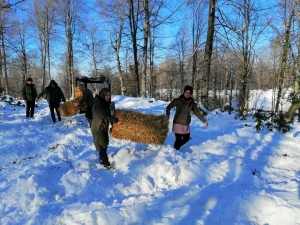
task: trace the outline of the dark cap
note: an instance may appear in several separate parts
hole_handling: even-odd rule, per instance
[[[33,81],[32,78],[28,78],[27,81]]]
[[[188,85],[184,87],[184,91],[185,93],[188,89],[191,93],[192,95],[193,93],[193,88],[190,86]]]

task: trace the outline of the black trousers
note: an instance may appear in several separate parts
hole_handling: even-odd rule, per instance
[[[56,121],[56,119],[54,111],[55,110],[59,121],[61,121],[61,116],[58,110],[59,106],[59,102],[58,104],[56,103],[50,103],[49,105],[51,116],[53,123],[57,122]]]
[[[35,100],[31,101],[28,101],[27,99],[26,104],[26,117],[32,117],[34,116]]]
[[[174,147],[177,151],[178,150],[185,144],[189,141],[190,137],[190,133],[186,134],[181,134],[175,133],[176,141],[175,139]]]
[[[89,123],[90,128],[91,126],[93,114],[92,111],[92,107],[87,107],[86,109],[85,116],[87,119]]]

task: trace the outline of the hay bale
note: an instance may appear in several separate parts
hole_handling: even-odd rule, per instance
[[[115,113],[118,119],[122,120],[122,124],[120,126],[116,125],[113,126],[111,134],[112,137],[120,139],[125,139],[133,141],[138,143],[155,144],[163,144],[167,136],[168,132],[169,119],[166,115],[162,115],[156,116],[152,114],[145,114],[130,110],[116,110]]]
[[[76,99],[80,98],[81,100],[82,96],[82,93],[80,89],[78,88],[80,87],[75,87],[74,90],[74,98]]]
[[[59,107],[58,110],[60,113],[62,117],[66,117],[76,115],[79,110],[79,109],[78,105],[76,108],[74,105],[74,103],[80,101],[82,97],[82,93],[80,89],[77,87],[75,87],[74,90],[74,99],[71,100],[66,102]]]
[[[60,113],[62,117],[66,117],[76,115],[79,109],[78,105],[76,108],[74,105],[74,103],[78,101],[82,97],[77,97],[79,98],[76,98],[72,100],[68,101],[61,105],[60,106],[58,109],[58,110]]]

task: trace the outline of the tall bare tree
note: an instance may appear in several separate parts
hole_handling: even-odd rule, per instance
[[[208,108],[209,106],[208,98],[209,96],[209,87],[211,60],[212,55],[214,38],[215,24],[215,16],[216,0],[209,0],[209,6],[208,23],[208,27],[206,41],[204,53],[204,63],[203,67],[204,71],[203,72],[202,84],[201,93],[201,99],[204,106],[204,107]]]
[[[264,30],[268,21],[261,21],[262,17],[259,17],[258,13],[263,11],[256,1],[250,0],[245,0],[241,1],[234,1],[226,2],[226,6],[231,8],[232,11],[224,13],[220,10],[220,16],[222,27],[226,36],[226,40],[230,45],[230,47],[234,53],[237,61],[238,62],[237,67],[238,68],[237,75],[238,82],[236,82],[239,88],[238,104],[239,108],[239,115],[243,117],[243,114],[246,110],[249,97],[250,85],[252,77],[253,71],[252,73],[255,54],[255,45],[258,39]]]
[[[147,80],[148,56],[148,44],[150,36],[150,21],[151,13],[149,7],[149,0],[145,0],[143,1],[144,11],[144,21],[143,38],[142,55],[143,53],[142,60],[142,84],[142,97],[146,97],[146,92],[147,86],[146,88]]]
[[[66,47],[66,58],[67,62],[66,75],[65,84],[66,82],[66,94],[69,98],[70,97],[74,96],[74,80],[75,76],[74,59],[74,39],[75,33],[78,28],[80,20],[80,11],[82,14],[81,7],[81,2],[78,0],[66,0],[64,1],[60,1],[59,4],[59,8],[60,20],[62,21],[62,25],[65,33]]]
[[[141,8],[140,0],[128,0],[128,7],[129,5],[127,16],[129,21],[129,25],[131,41],[132,46],[133,58],[133,69],[135,78],[136,90],[137,95],[139,96],[141,95],[140,80],[139,68],[138,49],[138,31],[139,25],[141,18]]]
[[[99,24],[97,19],[93,18],[89,19],[86,19],[86,21],[82,26],[81,30],[83,30],[82,35],[79,35],[84,37],[83,40],[83,47],[82,51],[84,60],[81,61],[86,61],[88,64],[92,66],[92,69],[90,75],[93,76],[99,76],[100,63],[104,60],[103,59],[102,55],[105,51],[106,49],[104,48],[105,44],[103,38],[101,30],[100,31],[101,24]],[[106,55],[108,55],[107,52]]]
[[[51,72],[50,47],[50,36],[53,31],[54,21],[56,10],[56,2],[52,0],[34,0],[33,3],[34,11],[33,16],[34,14],[34,21],[33,21],[36,26],[38,30],[39,38],[39,45],[41,57],[42,77],[42,87],[41,85],[42,90],[45,88],[46,84],[46,79],[51,80]],[[48,60],[48,65],[47,63]]]
[[[203,58],[204,42],[205,42],[203,33],[207,32],[207,26],[205,21],[206,13],[208,6],[206,1],[196,0],[188,1],[188,7],[191,9],[190,16],[192,18],[187,20],[192,22],[190,26],[191,30],[191,43],[192,41],[191,51],[190,68],[191,72],[190,77],[190,83],[194,88],[194,97],[198,102],[199,98],[199,90],[201,90],[200,86],[201,82],[201,78],[203,73]]]
[[[119,77],[120,85],[120,91],[121,95],[124,95],[125,86],[124,83],[124,71],[122,63],[122,56],[121,58],[124,31],[124,27],[126,11],[126,5],[122,2],[124,1],[118,1],[108,2],[104,0],[101,0],[97,3],[99,3],[100,9],[100,14],[105,17],[106,26],[108,27],[108,31],[110,43],[115,55],[118,73]],[[123,53],[125,48],[124,46]]]
[[[4,94],[9,94],[8,74],[7,62],[6,45],[6,37],[5,37],[7,30],[9,17],[10,9],[11,8],[7,7],[7,4],[0,3],[0,9],[1,7],[0,14],[0,40],[1,44],[0,49],[0,57],[1,55],[0,62],[1,67],[0,76],[0,86],[1,90],[0,91],[6,93]]]
[[[279,110],[279,107],[282,94],[283,82],[284,82],[286,66],[288,55],[289,47],[289,43],[291,31],[291,29],[293,22],[295,14],[295,9],[296,5],[294,1],[286,0],[285,0],[283,9],[284,11],[284,30],[285,28],[284,35],[284,40],[282,48],[282,53],[280,69],[279,75],[278,86],[278,90],[275,108],[275,109],[276,114]]]
[[[188,40],[188,35],[187,25],[185,24],[183,24],[177,34],[175,42],[172,48],[175,52],[174,51],[175,56],[178,61],[178,67],[179,87],[182,91],[183,89],[183,87],[188,84],[193,84],[188,82],[193,82],[190,80],[188,80],[186,68],[187,60],[188,44],[187,46]]]

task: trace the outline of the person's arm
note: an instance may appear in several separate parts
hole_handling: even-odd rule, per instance
[[[177,105],[180,100],[181,99],[176,98],[174,99],[173,100],[166,108],[166,115],[169,116],[170,115],[170,111],[173,107],[177,106]]]
[[[206,127],[207,126],[209,125],[205,118],[201,113],[196,103],[192,103],[194,104],[193,107],[193,111],[196,116],[204,123],[205,123]]]
[[[38,96],[37,93],[36,88],[34,88],[34,93],[36,100],[38,99],[37,96]]]
[[[100,107],[98,110],[96,109],[99,113],[100,117],[109,122],[116,123],[118,123],[119,120],[117,120],[119,119],[115,117],[110,114],[110,110],[108,114],[108,111],[101,109],[102,106],[103,107],[101,104],[98,104],[97,107]]]
[[[47,88],[46,88],[37,96],[37,100],[38,99],[47,93]]]
[[[80,106],[81,106],[86,102],[88,95],[88,93],[86,89],[85,89],[82,94],[82,98],[78,101],[79,105]]]
[[[22,95],[25,102],[27,101],[26,90],[26,85],[24,85],[22,89]]]
[[[66,100],[64,95],[61,89],[60,90],[61,100],[64,102],[66,102]]]

